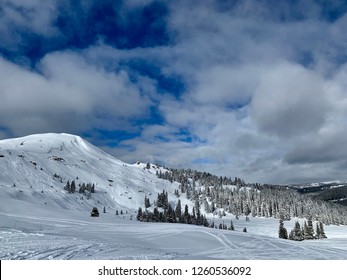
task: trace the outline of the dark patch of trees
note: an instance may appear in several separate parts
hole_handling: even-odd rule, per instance
[[[137,220],[143,222],[153,222],[172,223],[193,224],[195,225],[208,227],[210,226],[205,216],[200,214],[200,211],[196,211],[193,207],[193,213],[190,215],[188,207],[186,204],[184,213],[179,212],[180,207],[177,203],[175,210],[172,208],[171,204],[168,204],[168,208],[161,212],[156,206],[153,210],[153,212],[148,210],[143,211],[140,206],[137,213]]]
[[[95,184],[93,183],[82,183],[78,184],[78,193],[83,194],[87,196],[87,198],[90,198],[91,194],[94,193],[95,193]],[[72,179],[71,184],[68,180],[64,188],[67,192],[71,194],[76,192],[77,187],[74,179],[73,181]]]
[[[286,239],[288,239],[296,241],[309,240],[318,239],[322,239],[327,238],[325,234],[324,227],[322,222],[317,222],[316,225],[316,233],[314,230],[312,219],[309,217],[307,221],[304,221],[303,227],[298,221],[296,221],[293,229],[291,230],[289,236],[283,224],[283,220],[281,219],[280,218],[279,233],[279,238]]]

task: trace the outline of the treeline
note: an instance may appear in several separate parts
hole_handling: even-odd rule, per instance
[[[153,212],[147,209],[144,211],[140,206],[137,213],[137,220],[143,222],[152,222],[173,223],[192,224],[200,226],[209,227],[210,225],[206,218],[206,216],[201,214],[199,209],[195,211],[195,207],[190,215],[187,204],[183,212],[181,210],[181,203],[179,199],[176,207],[174,210],[170,204],[168,205],[167,209],[163,209],[163,211],[159,211],[158,207],[154,207]]]
[[[185,205],[184,210],[182,210],[181,200],[179,198],[176,203],[175,209],[173,209],[171,205],[168,201],[168,193],[163,190],[162,193],[158,193],[157,199],[154,202],[155,207],[152,211],[148,209],[151,205],[149,199],[145,195],[144,205],[145,203],[145,211],[140,206],[137,212],[137,220],[143,222],[150,222],[173,223],[190,224],[200,226],[209,227],[217,229],[228,230],[235,230],[232,220],[231,219],[230,224],[228,227],[224,222],[217,225],[212,220],[212,223],[209,223],[205,215],[201,215],[199,202],[196,202],[194,207],[192,209],[192,213],[190,213],[188,205]],[[247,232],[247,228],[243,228],[243,232]],[[249,221],[249,218],[245,219]]]
[[[285,221],[295,217],[300,218],[306,218],[311,217],[316,221],[321,221],[325,224],[343,225],[347,225],[347,207],[312,198],[311,196],[301,194],[296,191],[285,186],[253,184],[246,184],[243,179],[237,178],[233,179],[225,177],[220,177],[204,172],[200,172],[189,169],[185,170],[171,169],[165,172],[158,171],[156,175],[160,178],[181,183],[176,191],[175,189],[175,194],[178,198],[183,195],[197,204],[201,205],[206,212],[221,216],[230,213],[237,216],[242,215],[246,216],[273,217],[279,219],[281,216]]]
[[[284,226],[283,221],[284,220],[280,219],[279,232],[279,238],[286,239],[288,239],[296,241],[308,240],[317,239],[323,239],[327,238],[326,234],[325,233],[323,224],[321,221],[316,223],[316,230],[314,230],[314,228],[312,218],[308,217],[310,218],[306,221],[308,222],[305,221],[303,226],[302,227],[298,221],[295,222],[294,228],[290,231],[289,236],[286,229]]]
[[[171,182],[175,181],[187,187],[191,183],[193,184],[198,181],[200,184],[205,185],[213,186],[232,185],[243,186],[247,184],[240,178],[236,177],[233,179],[229,177],[224,176],[218,176],[211,174],[207,172],[200,172],[195,170],[189,169],[175,169],[171,168],[164,172],[160,170],[155,173],[159,178],[171,181]]]

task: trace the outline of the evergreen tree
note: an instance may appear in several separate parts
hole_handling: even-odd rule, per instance
[[[149,208],[151,206],[149,198],[148,199],[146,195],[145,197],[145,202],[144,200],[145,206],[145,208]]]
[[[185,205],[185,209],[183,218],[184,222],[185,223],[189,224],[190,222],[190,216],[189,212],[188,205]]]
[[[137,220],[140,221],[141,221],[143,217],[142,218],[143,212],[141,207],[139,207],[137,214]],[[117,216],[118,214],[118,209],[116,212]]]
[[[176,217],[181,224],[182,221],[182,214],[181,203],[180,199],[179,199],[176,206],[175,211],[175,212]]]
[[[175,223],[176,221],[175,211],[172,209],[171,204],[168,204],[168,208],[166,212],[166,218],[169,223]]]
[[[315,238],[318,239],[320,239],[320,230],[319,223],[316,223],[316,234]]]
[[[74,193],[76,189],[75,181],[74,180],[71,182],[70,189],[70,193]]]
[[[324,230],[323,223],[321,222],[319,222],[319,226],[320,236],[321,239],[327,238]]]
[[[232,220],[231,219],[229,230],[235,231],[233,230],[235,230],[234,227]]]
[[[286,228],[285,229],[283,221],[284,220],[280,219],[279,224],[279,238],[286,239],[288,239],[288,234]]]
[[[244,226],[243,232],[247,232],[246,226],[245,228]]]
[[[107,208],[103,207],[103,213],[106,213],[106,209]]]
[[[68,180],[64,188],[64,190],[68,191],[69,193],[70,191],[70,184],[69,180]]]
[[[292,233],[291,231],[291,234],[292,240],[299,241],[305,240],[304,239],[304,238],[303,234],[302,229],[299,222],[297,221],[296,220],[295,225],[293,231]]]
[[[196,215],[196,224],[199,225],[203,225],[203,218],[202,216],[199,208],[197,208]]]
[[[314,231],[313,227],[312,218],[310,215],[308,218],[307,224],[305,220],[304,227],[304,238],[307,239],[314,239]]]

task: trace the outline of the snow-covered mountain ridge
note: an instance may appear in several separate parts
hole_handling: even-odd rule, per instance
[[[78,136],[66,134],[47,133],[0,141],[0,185],[2,199],[6,196],[13,201],[12,205],[19,203],[41,203],[48,204],[52,207],[71,209],[90,210],[92,206],[100,206],[113,211],[117,209],[133,211],[143,204],[145,194],[149,197],[153,196],[165,189],[172,194],[176,184],[158,178],[155,174],[160,168],[152,164],[148,170],[144,163],[127,164],[109,155]],[[78,192],[78,184],[95,184],[95,193],[87,197]],[[76,193],[68,194],[64,189],[65,185],[74,180],[77,186]]]

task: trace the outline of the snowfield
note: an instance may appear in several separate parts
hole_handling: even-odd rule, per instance
[[[53,214],[49,217],[20,215],[0,214],[1,220],[0,243],[0,259],[138,259],[142,260],[149,259],[247,259],[251,260],[282,259],[347,259],[347,245],[345,235],[346,228],[340,227],[327,227],[327,235],[332,237],[325,240],[295,242],[281,239],[266,234],[269,228],[273,228],[272,232],[276,235],[277,221],[272,219],[260,219],[255,218],[248,222],[234,222],[235,227],[239,227],[239,231],[230,231],[180,224],[166,224],[142,223],[135,221],[131,221],[126,217],[118,217],[110,213],[103,214],[98,218],[90,218],[88,212],[65,212],[62,217],[58,218]],[[248,224],[248,233],[241,232],[242,224]],[[263,228],[265,234],[253,233]]]
[[[43,134],[0,141],[0,259],[9,259],[141,259],[247,259],[251,260],[282,259],[347,259],[347,228],[343,226],[326,226],[325,230],[328,240],[307,240],[300,242],[278,239],[278,220],[271,218],[251,218],[246,222],[244,216],[237,220],[231,215],[221,218],[211,214],[207,217],[217,223],[224,221],[227,226],[232,218],[236,231],[222,230],[182,224],[144,223],[136,221],[136,210],[144,204],[144,196],[150,197],[151,203],[164,189],[169,195],[169,202],[173,203],[177,199],[173,193],[179,184],[156,178],[156,170],[166,171],[154,165],[147,169],[144,163],[126,164],[114,158],[77,136],[65,134]],[[95,192],[89,198],[81,193],[68,194],[64,187],[68,180],[78,183],[95,183]],[[99,207],[100,216],[96,218],[89,216],[93,206]],[[288,230],[293,227],[295,220],[285,221],[285,226]],[[182,205],[193,203],[182,197]],[[116,216],[116,211],[124,213]],[[247,233],[241,231],[247,227]],[[107,213],[102,212],[104,206]]]

